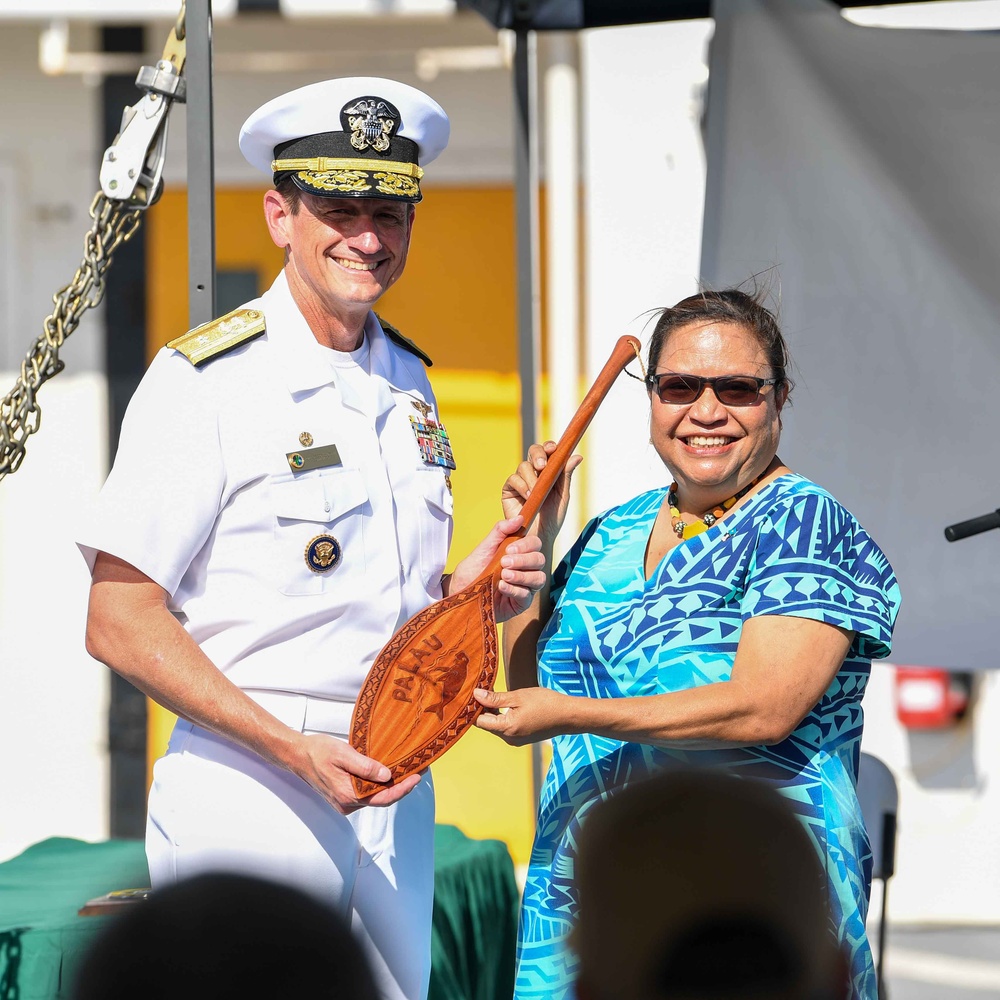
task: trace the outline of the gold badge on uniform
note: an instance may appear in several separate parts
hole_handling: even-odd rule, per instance
[[[315,537],[310,541],[305,550],[305,560],[308,567],[312,572],[323,573],[331,570],[341,561],[342,551],[339,541],[333,536],[328,534],[322,534]]]
[[[299,436],[299,441],[302,446],[307,448],[311,446],[314,440],[312,434],[307,431],[303,431]]]

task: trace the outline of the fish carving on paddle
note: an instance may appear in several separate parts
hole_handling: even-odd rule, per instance
[[[428,683],[428,690],[438,694],[437,699],[423,709],[423,713],[432,713],[443,722],[443,711],[460,693],[467,677],[469,662],[469,657],[459,648],[450,658],[451,662],[429,668],[424,675]]]

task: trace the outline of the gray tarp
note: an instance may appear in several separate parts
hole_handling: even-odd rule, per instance
[[[796,366],[794,404],[785,416],[781,455],[788,464],[827,487],[858,516],[891,558],[904,592],[892,662],[974,669],[1000,666],[997,607],[1000,602],[1000,530],[948,544],[941,533],[944,525],[1000,508],[1000,81],[1000,34],[888,30],[853,26],[823,0],[717,0],[706,129],[708,172],[702,273],[717,288],[769,268]]]

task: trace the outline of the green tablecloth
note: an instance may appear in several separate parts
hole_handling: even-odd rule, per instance
[[[0,866],[0,1000],[61,1000],[68,997],[77,970],[91,940],[109,917],[77,917],[77,911],[86,901],[112,890],[148,885],[148,874],[142,844],[136,841],[112,841],[94,844],[63,838],[53,838],[37,844]],[[503,842],[470,840],[455,827],[438,825],[435,837],[435,883],[430,1000],[510,1000],[513,982],[513,960],[518,898],[511,858]]]
[[[504,843],[496,840],[470,840],[455,827],[438,825],[435,832],[435,892],[432,941],[432,968],[428,1000],[510,1000],[513,993],[515,952],[519,898],[511,857]]]

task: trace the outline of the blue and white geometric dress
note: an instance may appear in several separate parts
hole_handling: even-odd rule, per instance
[[[663,749],[585,734],[558,736],[553,742],[553,758],[542,793],[535,840],[524,894],[519,938],[516,1000],[570,1000],[576,969],[566,941],[575,914],[574,859],[580,825],[593,805],[627,782],[676,765],[714,766],[771,783],[785,796],[813,839],[827,872],[836,933],[851,953],[854,1000],[875,998],[874,970],[865,930],[871,870],[871,852],[855,790],[863,721],[861,702],[873,658],[888,656],[900,589],[885,556],[853,516],[822,488],[793,473],[774,480],[720,523],[670,550],[647,581],[643,572],[645,547],[666,490],[644,493],[591,522],[556,571],[553,582],[554,611],[538,642],[540,684],[568,695],[604,698],[651,695],[729,680],[744,621],[754,616],[780,614],[824,621],[857,633],[845,662],[818,704],[786,740],[776,745],[714,750]]]

